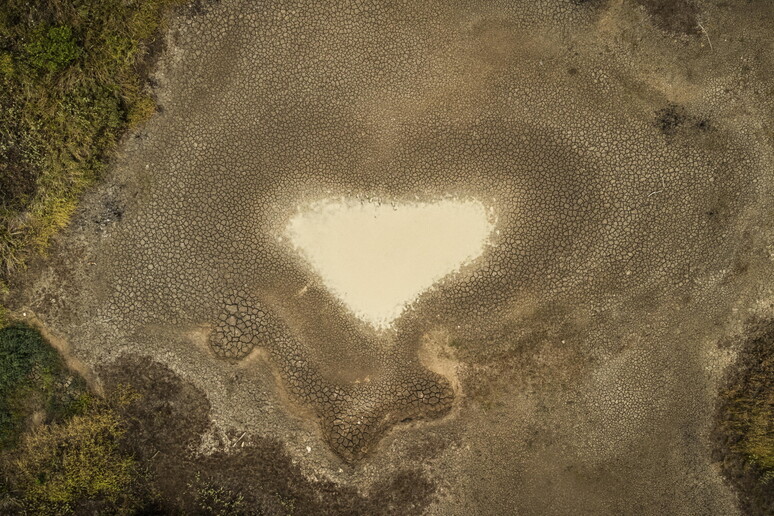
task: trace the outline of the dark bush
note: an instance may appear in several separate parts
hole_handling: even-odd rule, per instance
[[[85,381],[78,375],[68,370],[58,353],[42,336],[37,330],[27,325],[17,323],[0,329],[0,450],[13,446],[18,440],[20,434],[30,426],[33,416],[37,415],[37,424],[61,422],[86,410],[89,396]]]
[[[48,345],[37,330],[23,324],[16,324],[0,329],[0,448],[13,443],[27,414],[20,405],[29,400],[20,399],[28,396],[33,384],[38,384],[44,387],[52,383],[53,378],[62,368],[61,361],[55,350]]]

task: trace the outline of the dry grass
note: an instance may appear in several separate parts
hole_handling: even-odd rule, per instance
[[[746,514],[770,514],[774,507],[774,320],[753,324],[739,354],[737,365],[728,377],[726,384],[721,390],[715,437],[719,445],[715,457],[721,460],[726,477],[740,490],[740,502]]]
[[[0,283],[24,265],[31,253],[44,252],[52,236],[68,224],[82,191],[99,178],[119,139],[128,130],[146,121],[155,112],[155,103],[145,86],[149,50],[162,27],[165,10],[181,0],[48,0],[32,3],[21,0],[6,0],[0,8]]]

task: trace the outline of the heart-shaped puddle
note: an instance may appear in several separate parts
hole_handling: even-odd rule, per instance
[[[386,204],[337,199],[320,201],[301,209],[289,222],[286,232],[296,249],[306,258],[322,279],[325,285],[359,317],[379,329],[385,329],[424,291],[441,279],[481,255],[494,225],[480,201],[447,199],[425,203]]]

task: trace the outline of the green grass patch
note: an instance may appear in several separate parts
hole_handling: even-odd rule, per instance
[[[17,443],[22,433],[36,423],[53,422],[63,420],[84,410],[88,396],[85,382],[78,376],[67,370],[58,354],[43,338],[36,329],[17,323],[0,329],[0,450],[9,448]]]
[[[71,27],[67,26],[59,27],[39,27],[32,33],[30,41],[24,44],[23,49],[26,55],[26,60],[32,67],[45,72],[54,73],[62,70],[81,56],[82,50],[75,38]]]
[[[64,422],[47,425],[25,435],[12,461],[12,484],[18,495],[19,504],[31,513],[55,515],[77,513],[84,507],[99,507],[99,514],[131,514],[139,502],[132,494],[136,480],[135,461],[119,450],[119,444],[126,431],[124,424],[115,411],[103,404],[95,404],[84,415],[77,415]]]
[[[15,270],[23,267],[30,254],[43,252],[52,236],[67,224],[81,192],[99,178],[120,137],[129,129],[140,124],[154,113],[155,104],[145,84],[149,49],[162,28],[164,10],[182,0],[45,0],[37,2],[6,0],[0,6],[0,282],[8,280]]]
[[[126,389],[116,389],[106,400],[90,394],[83,378],[67,370],[61,358],[36,329],[18,322],[0,329],[0,473],[0,512],[12,509],[14,513],[55,515],[77,513],[132,514],[140,502],[138,492],[143,486],[134,459],[120,448],[126,431],[126,425],[120,414],[122,407],[135,400],[136,396]]]

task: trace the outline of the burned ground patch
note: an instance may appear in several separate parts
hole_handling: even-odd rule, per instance
[[[685,123],[688,118],[685,108],[677,105],[678,104],[671,104],[666,107],[659,110],[656,114],[656,125],[664,134],[669,135],[674,134],[675,131]]]
[[[675,103],[669,103],[668,105],[655,112],[655,119],[654,124],[663,134],[669,137],[673,136],[681,132],[689,138],[699,136],[703,133],[711,132],[716,129],[715,125],[708,118],[689,113],[685,106]]]
[[[654,21],[655,25],[662,29],[673,33],[684,34],[700,34],[700,29],[697,17],[700,11],[698,6],[695,0],[634,0],[647,11]]]

